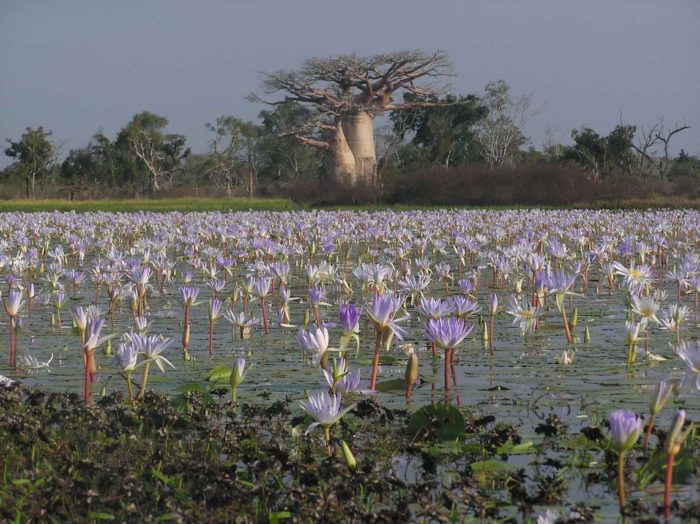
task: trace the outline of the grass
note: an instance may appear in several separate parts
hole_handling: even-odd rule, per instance
[[[184,212],[215,211],[288,211],[300,209],[299,205],[287,199],[241,198],[189,198],[149,199],[131,199],[119,200],[115,199],[72,201],[57,199],[35,200],[0,200],[0,212],[30,212],[53,211],[95,212],[99,211],[112,212],[134,212],[138,211],[163,212],[180,211]]]
[[[281,198],[223,198],[182,197],[178,198],[148,199],[114,199],[73,201],[57,199],[21,200],[0,200],[0,212],[45,212],[56,211],[95,212],[99,211],[110,212],[166,212],[177,211],[182,212],[229,211],[289,211],[306,209],[305,205]],[[699,209],[700,203],[696,200],[673,198],[651,198],[643,200],[598,201],[567,206],[533,205],[487,205],[481,206],[389,204],[385,203],[323,206],[318,209],[331,210],[377,211],[389,210],[398,211],[451,209],[469,210],[546,209],[568,209],[566,208],[633,210],[668,208],[680,208]]]

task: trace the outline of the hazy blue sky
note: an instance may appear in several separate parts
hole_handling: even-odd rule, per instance
[[[621,108],[626,122],[650,127],[662,115],[669,124],[684,119],[694,128],[676,137],[675,146],[700,155],[700,1],[696,0],[431,0],[373,1],[209,0],[0,0],[0,138],[19,138],[25,127],[43,125],[66,150],[85,144],[99,127],[112,137],[136,113],[146,109],[168,117],[171,131],[185,134],[194,152],[206,151],[207,134],[203,124],[225,113],[253,120],[261,107],[245,100],[245,95],[258,89],[258,71],[294,68],[303,58],[351,52],[369,54],[400,49],[446,50],[454,62],[453,88],[461,94],[480,93],[487,81],[505,79],[515,94],[534,92],[534,105],[543,109],[524,130],[540,148],[547,127],[557,128],[566,140],[572,129],[585,123],[605,135],[617,124]],[[0,167],[10,160],[0,154]]]

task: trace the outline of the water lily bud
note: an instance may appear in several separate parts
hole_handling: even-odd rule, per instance
[[[350,448],[346,442],[343,439],[341,442],[342,452],[347,466],[351,469],[355,469],[357,465],[356,460]]]
[[[413,386],[417,380],[419,372],[419,364],[417,355],[413,351],[408,358],[407,364],[405,372],[405,378],[407,386],[407,390],[406,395],[410,397],[410,392]]]
[[[672,389],[670,385],[664,381],[660,381],[658,384],[654,385],[651,391],[650,401],[649,405],[650,413],[655,416],[661,411],[668,400],[672,391]]]
[[[690,424],[688,428],[683,432],[683,428],[686,418],[686,414],[684,410],[677,410],[667,437],[666,446],[666,450],[669,455],[676,456],[680,451],[683,444],[688,437],[693,428],[693,424]]]
[[[590,343],[591,340],[590,333],[588,325],[586,325],[584,329],[584,343]]]
[[[230,377],[230,384],[232,388],[237,388],[243,381],[245,377],[245,373],[246,361],[244,358],[237,358],[234,364]]]
[[[620,409],[612,412],[608,419],[610,427],[610,436],[613,449],[619,454],[625,453],[635,445],[641,433],[642,427],[642,420],[633,412],[628,410]]]
[[[190,339],[190,324],[188,323],[184,328],[183,336],[182,338],[182,342],[183,348],[187,348],[189,347]]]
[[[578,309],[574,308],[569,324],[569,325],[572,330],[576,328],[578,319]]]
[[[497,312],[498,306],[498,299],[496,293],[492,293],[489,298],[488,310],[490,316],[495,316]]]
[[[112,350],[111,339],[107,339],[106,346],[105,344],[104,352],[105,356],[111,356],[112,354]]]
[[[488,342],[489,340],[489,334],[488,327],[485,322],[482,326],[482,341],[484,342]]]

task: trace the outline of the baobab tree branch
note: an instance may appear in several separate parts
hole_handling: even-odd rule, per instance
[[[443,51],[428,53],[420,51],[399,51],[360,58],[354,54],[325,58],[313,58],[303,61],[299,70],[290,72],[281,71],[263,75],[263,90],[269,94],[284,92],[283,99],[279,101],[265,102],[271,105],[280,105],[292,101],[313,107],[320,121],[302,130],[297,130],[286,136],[294,136],[304,143],[328,150],[329,164],[333,177],[344,183],[355,184],[360,181],[376,185],[377,160],[373,126],[375,117],[382,112],[402,109],[436,107],[442,104],[430,99],[437,99],[440,90],[432,86],[422,86],[417,83],[420,78],[432,78],[449,75],[450,62]],[[402,90],[411,93],[425,100],[416,104],[392,104],[392,97]],[[316,138],[315,133],[310,136],[309,130],[323,131],[323,139]],[[260,97],[251,97],[260,102]]]

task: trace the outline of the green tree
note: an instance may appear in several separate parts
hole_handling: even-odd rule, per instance
[[[520,149],[528,140],[521,130],[534,114],[531,106],[532,100],[532,95],[521,95],[514,98],[510,96],[510,87],[503,79],[495,82],[489,82],[486,86],[482,101],[489,113],[479,122],[475,137],[480,146],[479,150],[483,161],[490,167],[500,166],[508,164],[512,165],[520,156]]]
[[[210,156],[208,170],[208,176],[211,182],[218,186],[225,186],[229,195],[233,186],[240,185],[244,187],[249,196],[253,196],[257,182],[258,160],[258,147],[260,139],[260,127],[250,122],[245,122],[232,116],[220,116],[214,124],[208,123],[204,125],[213,133],[213,137],[210,141]]]
[[[273,111],[266,110],[260,111],[259,118],[261,119],[259,153],[261,158],[260,175],[266,182],[278,185],[284,185],[291,182],[297,182],[303,178],[314,178],[320,176],[321,169],[323,162],[318,149],[307,147],[294,137],[295,133],[306,126],[313,117],[312,110],[296,102],[289,102],[276,106]]]
[[[412,93],[405,93],[403,102],[409,107],[419,102],[429,102],[434,106],[429,109],[424,107],[416,107],[391,114],[391,121],[394,132],[402,139],[411,135],[410,144],[416,147],[423,164],[437,164],[447,168],[452,164],[462,164],[474,159],[476,148],[474,126],[488,115],[488,110],[475,95],[461,96],[448,95],[441,98],[435,97],[424,99]]]
[[[68,155],[61,165],[59,175],[63,181],[73,185],[94,182],[100,170],[99,159],[95,156],[93,151],[89,145],[85,147],[70,150]]]
[[[28,126],[19,141],[6,140],[10,145],[5,151],[6,155],[15,159],[9,171],[19,177],[24,181],[26,189],[26,198],[34,197],[37,180],[42,182],[50,173],[52,165],[55,161],[55,150],[54,145],[49,138],[51,131],[45,131],[41,126],[35,130]]]
[[[170,187],[182,168],[182,160],[190,154],[190,150],[186,147],[186,140],[184,136],[176,134],[167,134],[163,132],[169,123],[166,117],[145,111],[135,115],[132,119],[118,134],[116,144],[121,153],[120,158],[121,168],[128,173],[132,173],[132,183],[150,192],[158,192],[164,187]]]
[[[631,151],[632,143],[636,130],[635,126],[627,126],[620,124],[614,128],[609,135],[605,137],[600,135],[592,129],[586,126],[573,130],[571,136],[574,142],[572,146],[565,148],[563,158],[577,163],[590,170],[594,178],[599,178],[615,172],[626,171],[631,174],[634,157]]]
[[[674,179],[681,177],[685,177],[697,179],[700,179],[700,159],[696,156],[686,154],[688,153],[683,149],[681,149],[677,157],[673,161],[668,173],[669,178]]]

